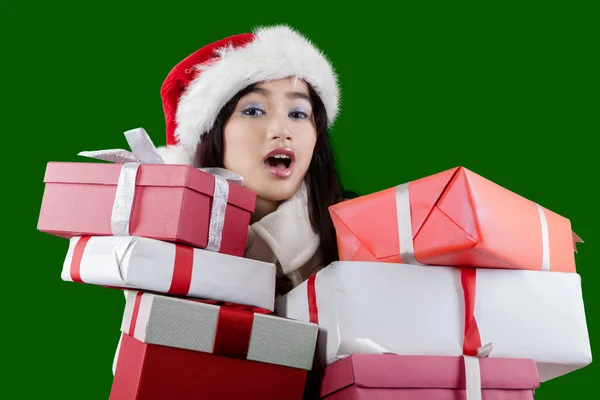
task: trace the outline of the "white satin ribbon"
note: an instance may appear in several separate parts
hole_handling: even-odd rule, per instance
[[[218,252],[221,246],[222,234],[227,204],[227,200],[229,196],[229,186],[227,181],[237,182],[239,178],[239,185],[243,182],[240,176],[228,170],[220,168],[203,168],[202,171],[209,173],[215,176],[215,182],[213,199],[213,203],[210,220],[208,242],[206,250]]]
[[[396,212],[398,231],[400,255],[403,263],[418,265],[423,265],[416,260],[414,253],[413,233],[412,226],[409,191],[409,183],[405,183],[397,186],[395,195],[396,201]]]
[[[480,359],[483,358],[488,357],[492,350],[492,344],[488,343],[478,349],[477,356],[473,356],[463,355],[465,370],[465,377],[466,381],[465,384],[466,400],[482,400],[481,374],[480,367]]]
[[[396,186],[395,200],[396,202],[396,214],[398,230],[400,255],[403,263],[418,265],[424,265],[416,260],[414,252],[414,247],[412,225],[410,203],[409,182]],[[550,253],[548,224],[543,210],[541,206],[535,203],[540,219],[541,224],[542,246],[542,254],[541,271],[550,271]]]
[[[152,164],[166,164],[146,132],[142,127],[125,132],[125,137],[132,151],[113,149],[81,152],[77,155],[111,162],[123,164],[119,178],[111,218],[111,228],[113,236],[130,236],[130,229],[131,213],[134,200],[136,181],[139,167],[141,163]],[[215,180],[213,202],[211,213],[207,250],[218,252],[220,250],[225,214],[229,193],[228,181],[243,186],[243,178],[231,171],[221,168],[200,168],[201,171],[209,173],[214,176]]]
[[[481,378],[480,365],[479,358],[465,355],[464,358],[465,371],[466,385],[465,383],[466,393],[466,400],[481,400],[482,398]]]
[[[550,256],[549,237],[549,233],[548,226],[544,211],[542,207],[539,204],[535,203],[540,219],[541,226],[542,232],[542,260],[541,271],[550,271]]]
[[[136,179],[138,170],[140,163],[134,162],[127,162],[123,164],[120,174],[116,191],[115,200],[113,204],[111,219],[111,228],[114,236],[129,236],[130,232],[130,218],[134,199]]]

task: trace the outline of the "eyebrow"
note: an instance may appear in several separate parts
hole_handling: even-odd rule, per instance
[[[309,95],[302,92],[294,91],[290,92],[286,92],[286,96],[287,98],[292,100],[299,99],[304,99],[308,101],[310,101],[310,99]],[[255,87],[250,92],[258,93],[267,96],[268,96],[272,93],[268,90],[263,88]]]

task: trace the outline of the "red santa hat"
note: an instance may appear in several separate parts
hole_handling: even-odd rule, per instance
[[[158,149],[166,163],[192,165],[202,135],[211,129],[220,110],[235,94],[249,85],[263,81],[294,77],[301,79],[310,84],[323,101],[327,114],[329,125],[333,124],[339,110],[339,90],[335,71],[322,52],[307,39],[286,25],[277,25],[270,27],[260,27],[252,33],[238,34],[207,45],[185,58],[170,71],[161,88],[161,94],[166,122],[166,146]]]

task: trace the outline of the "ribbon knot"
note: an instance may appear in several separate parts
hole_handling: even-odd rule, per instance
[[[131,150],[115,149],[88,151],[81,151],[78,155],[90,158],[123,164],[119,178],[111,218],[111,227],[113,236],[130,236],[130,222],[135,193],[136,182],[139,166],[143,164],[166,164],[144,128],[137,128],[125,132],[124,134]],[[208,243],[206,249],[217,252],[220,250],[224,221],[229,192],[229,182],[243,186],[243,177],[227,169],[214,167],[215,168],[199,168],[199,170],[213,175],[215,179],[213,202],[210,219]]]

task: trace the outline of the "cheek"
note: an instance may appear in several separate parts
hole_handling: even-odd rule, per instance
[[[231,123],[225,127],[223,134],[224,148],[224,167],[241,175],[246,174],[251,167],[254,160],[256,159],[257,145],[256,141],[249,132],[248,128],[238,123]]]
[[[302,141],[299,145],[299,149],[303,155],[302,159],[303,159],[302,165],[308,170],[314,151],[316,143],[316,136],[313,132],[312,134],[304,136]]]

